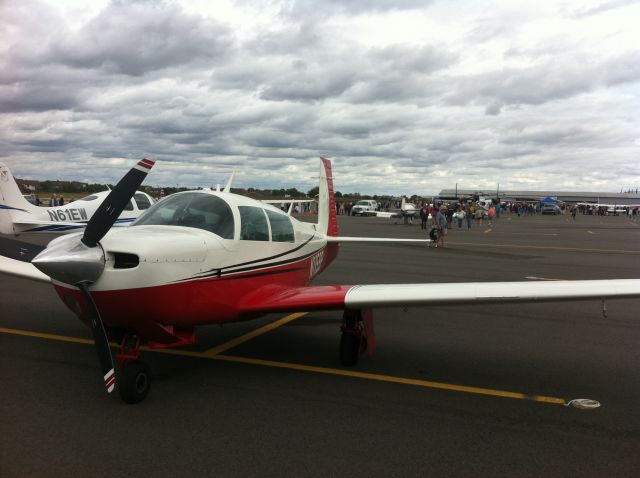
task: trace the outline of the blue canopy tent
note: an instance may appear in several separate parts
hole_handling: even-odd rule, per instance
[[[551,197],[547,196],[548,197],[545,197],[539,202],[544,203],[550,203],[555,204],[559,202],[556,198]]]

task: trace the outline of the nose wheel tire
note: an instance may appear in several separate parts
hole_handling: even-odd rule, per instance
[[[135,404],[140,402],[145,399],[150,389],[152,378],[150,367],[145,362],[138,360],[131,360],[126,362],[120,374],[120,378],[118,386],[121,399],[125,402],[131,404]]]

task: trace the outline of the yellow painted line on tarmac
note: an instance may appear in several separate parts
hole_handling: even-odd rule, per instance
[[[204,352],[204,355],[211,356],[217,355],[266,333],[301,317],[307,314],[307,312],[301,312],[292,314],[257,329],[251,332],[236,338],[230,341],[212,348]]]
[[[146,351],[164,354],[253,365],[301,371],[330,375],[346,377],[427,388],[504,398],[525,400],[551,404],[566,405],[567,401],[561,398],[548,396],[527,394],[516,392],[461,385],[417,379],[340,369],[329,368],[268,360],[218,354],[213,354],[176,349],[150,349],[146,347],[141,348]],[[93,340],[52,334],[27,331],[18,329],[0,328],[0,333],[31,337],[80,344],[93,345]],[[288,315],[289,321],[295,320]],[[111,346],[118,346],[112,342]]]
[[[562,398],[538,395],[532,395],[515,392],[452,384],[416,379],[349,370],[336,369],[258,359],[223,355],[219,355],[211,358],[224,361],[305,371],[309,372],[348,377],[398,384],[418,386],[425,388],[429,388],[507,398],[526,400],[561,405],[565,405],[566,401]]]
[[[65,336],[45,333],[35,332],[17,329],[13,329],[0,327],[0,333],[16,335],[39,338],[73,343],[84,344],[88,344],[93,345],[94,341],[90,339],[87,339]]]
[[[485,247],[510,248],[534,250],[553,250],[560,251],[583,252],[611,253],[618,254],[630,254],[635,255],[640,254],[640,250],[620,250],[612,249],[608,250],[604,249],[586,248],[559,247],[553,246],[518,245],[508,244],[482,243],[457,242],[453,241],[448,241],[447,244],[452,245],[466,246]]]

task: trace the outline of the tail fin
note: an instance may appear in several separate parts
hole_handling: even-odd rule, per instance
[[[332,172],[331,161],[325,158],[321,158],[318,209],[318,219],[317,230],[329,236],[338,236],[338,232],[336,208],[334,193]]]
[[[5,164],[0,162],[0,233],[5,234],[14,234],[13,219],[13,215],[28,213],[37,210],[37,207],[28,202],[22,194],[14,178],[9,169]]]

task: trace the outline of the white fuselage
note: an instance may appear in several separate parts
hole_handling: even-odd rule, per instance
[[[90,288],[106,324],[136,324],[137,330],[148,330],[152,322],[184,326],[244,319],[243,311],[253,302],[265,300],[271,291],[277,292],[287,288],[304,287],[331,262],[337,252],[337,243],[328,248],[325,234],[315,230],[317,225],[298,221],[273,206],[230,193],[206,191],[192,191],[176,194],[158,203],[130,227],[110,231],[100,242],[105,258],[104,270]],[[227,225],[215,224],[214,214],[201,220],[205,208],[185,210],[172,208],[172,203],[178,203],[187,198],[190,203],[212,201],[224,207]],[[67,304],[81,303],[76,288],[58,281],[53,281],[59,294]],[[255,215],[248,221],[248,213],[263,215],[266,235],[260,240],[254,240]],[[49,247],[75,240],[72,235],[53,240]],[[293,235],[277,236],[284,224]],[[145,224],[145,221],[160,222],[165,219],[173,224]],[[199,225],[179,226],[184,221]],[[218,227],[218,233],[210,231],[207,227]]]

